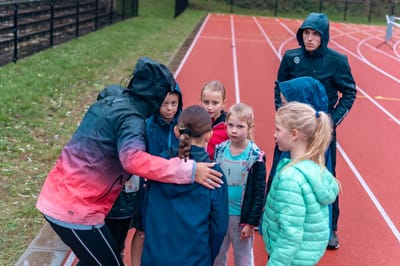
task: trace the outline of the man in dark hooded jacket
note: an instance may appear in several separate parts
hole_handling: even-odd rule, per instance
[[[282,59],[278,72],[278,82],[284,81],[303,76],[309,76],[318,80],[324,85],[328,98],[328,111],[333,121],[333,128],[332,141],[330,147],[332,162],[332,174],[336,177],[336,128],[343,120],[350,110],[356,97],[356,87],[347,58],[346,56],[328,47],[329,37],[329,21],[327,15],[320,13],[310,13],[298,30],[296,35],[298,42],[301,47],[286,51]],[[339,243],[336,232],[339,213],[338,199],[333,203],[332,235],[328,245],[328,249],[335,249],[339,248]],[[280,90],[279,86],[275,86],[275,106],[277,110],[281,105]],[[339,92],[341,96],[339,99]]]

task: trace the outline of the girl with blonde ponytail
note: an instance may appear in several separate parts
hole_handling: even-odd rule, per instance
[[[328,205],[334,201],[339,191],[339,186],[332,174],[325,168],[325,152],[329,145],[331,138],[331,122],[329,116],[321,111],[317,111],[308,104],[296,102],[290,102],[277,110],[276,117],[275,139],[279,150],[290,152],[290,159],[282,159],[279,163],[266,202],[262,225],[263,236],[269,256],[268,265],[282,264],[287,265],[315,265],[323,255],[326,249],[330,235]]]

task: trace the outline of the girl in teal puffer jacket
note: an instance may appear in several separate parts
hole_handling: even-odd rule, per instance
[[[276,116],[276,127],[274,136],[280,151],[290,151],[290,159],[283,159],[278,165],[276,175],[273,180],[267,199],[263,218],[262,227],[264,240],[269,257],[267,266],[284,265],[315,265],[325,252],[330,234],[328,205],[334,201],[339,191],[339,186],[335,179],[325,166],[324,155],[331,139],[331,120],[325,112],[317,111],[307,104],[291,102],[278,109]]]

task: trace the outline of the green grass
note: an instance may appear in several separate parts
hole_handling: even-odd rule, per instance
[[[1,67],[0,76],[0,169],[1,173],[0,184],[0,265],[14,265],[45,222],[35,207],[38,193],[45,178],[58,156],[61,149],[68,140],[77,126],[88,105],[94,101],[98,92],[108,84],[119,83],[122,78],[130,74],[138,58],[142,56],[147,56],[168,64],[181,45],[204,15],[204,11],[188,10],[176,19],[174,19],[173,1],[146,0],[140,2],[139,16],[108,27],[18,61]]]
[[[45,177],[57,158],[61,149],[68,140],[79,123],[88,105],[94,101],[98,92],[108,84],[119,83],[122,78],[130,74],[138,58],[142,56],[149,56],[168,65],[186,38],[208,11],[230,13],[230,5],[210,0],[191,0],[189,9],[176,19],[173,19],[174,12],[173,8],[174,0],[140,0],[139,16],[110,26],[34,55],[1,67],[0,76],[0,209],[0,265],[14,265],[45,222],[35,207],[37,196]],[[234,7],[234,13],[273,16],[262,10],[248,10]],[[290,17],[290,13],[278,15]]]

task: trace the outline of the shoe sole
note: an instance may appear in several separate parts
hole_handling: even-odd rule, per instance
[[[328,244],[327,249],[332,250],[334,250],[339,249],[340,245],[339,244],[335,246],[329,246]]]

